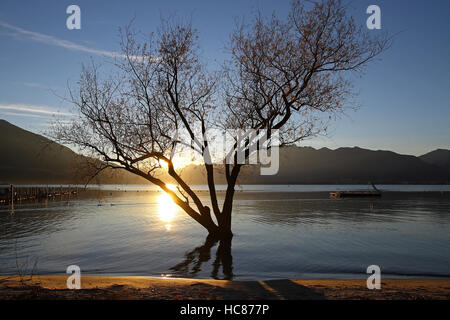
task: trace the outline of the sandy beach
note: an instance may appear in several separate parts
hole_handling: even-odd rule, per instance
[[[43,299],[57,300],[61,299],[92,300],[142,299],[159,300],[227,300],[231,299],[248,300],[260,299],[275,300],[321,300],[325,299],[338,300],[344,299],[367,300],[412,300],[431,299],[446,300],[450,298],[450,280],[382,280],[381,290],[367,290],[365,280],[300,280],[290,279],[259,281],[236,281],[201,279],[175,279],[169,278],[133,277],[83,276],[81,280],[81,290],[69,290],[66,286],[67,275],[46,275],[23,279],[18,276],[0,276],[0,300]]]

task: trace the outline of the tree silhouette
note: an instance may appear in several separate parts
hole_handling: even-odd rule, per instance
[[[92,158],[96,173],[106,168],[123,169],[146,179],[168,193],[176,204],[217,238],[228,238],[232,237],[231,218],[235,188],[243,164],[226,159],[236,159],[239,149],[244,150],[245,159],[250,156],[250,137],[245,137],[243,146],[236,140],[225,159],[219,162],[226,177],[227,185],[223,206],[219,206],[214,177],[217,172],[211,160],[210,146],[213,138],[207,134],[211,128],[221,129],[265,130],[270,141],[273,130],[279,130],[281,144],[291,144],[326,131],[328,119],[342,112],[353,95],[349,73],[361,73],[366,65],[389,46],[389,40],[382,36],[374,36],[355,23],[339,0],[329,0],[313,3],[306,9],[300,1],[293,1],[288,17],[281,20],[274,15],[267,19],[258,13],[251,22],[239,24],[231,34],[229,46],[230,56],[220,71],[210,72],[200,59],[197,31],[188,22],[162,21],[161,27],[144,41],[137,41],[141,37],[129,26],[120,32],[122,53],[114,62],[115,72],[108,74],[102,73],[96,64],[83,67],[77,89],[70,90],[71,98],[79,116],[69,123],[57,123],[53,135],[58,142],[74,146]],[[175,163],[180,144],[180,131],[193,142],[187,147],[201,156],[208,183],[210,204],[206,205],[185,181]],[[177,191],[170,189],[160,172],[166,172],[178,185]]]

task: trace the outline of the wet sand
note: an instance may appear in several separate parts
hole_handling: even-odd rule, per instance
[[[300,280],[290,279],[259,281],[237,281],[201,279],[184,279],[141,277],[81,276],[81,290],[70,290],[66,288],[67,275],[48,275],[22,278],[18,276],[0,276],[0,300],[35,299],[53,300],[66,299],[89,300],[122,299],[181,300],[227,300],[231,299],[242,300],[264,299],[271,300],[318,300],[327,299],[336,300],[347,299],[364,300],[368,299],[383,300],[408,300],[431,299],[448,300],[450,296],[450,280],[382,280],[380,290],[369,290],[366,286],[366,280]]]

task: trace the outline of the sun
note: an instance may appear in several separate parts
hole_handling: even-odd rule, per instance
[[[171,197],[166,193],[165,192],[158,196],[158,209],[159,219],[163,222],[169,223],[170,222],[175,218],[177,210],[177,206],[173,201]],[[171,184],[166,184],[166,185],[170,190],[175,191],[176,191],[176,186]]]

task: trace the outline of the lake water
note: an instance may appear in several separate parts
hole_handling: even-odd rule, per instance
[[[74,264],[80,266],[82,274],[109,275],[134,275],[232,279],[245,280],[287,278],[344,278],[367,277],[366,268],[370,265],[379,265],[383,275],[389,277],[450,277],[450,186],[376,186],[380,189],[405,192],[386,192],[381,199],[329,199],[327,191],[364,189],[368,186],[243,186],[241,191],[236,193],[233,217],[233,238],[231,243],[217,243],[207,238],[205,230],[182,211],[178,210],[163,193],[153,191],[147,186],[103,186],[80,194],[76,197],[38,203],[26,203],[0,207],[0,274],[31,273],[65,273],[67,266]],[[198,187],[200,196],[206,200],[207,194],[204,187]]]

